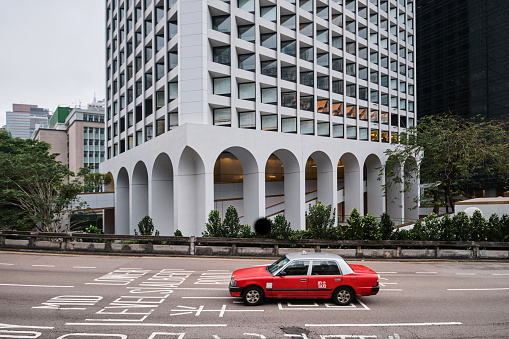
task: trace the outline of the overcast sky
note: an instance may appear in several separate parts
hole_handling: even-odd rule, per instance
[[[79,104],[85,105],[93,100],[95,91],[98,100],[105,97],[105,0],[0,0],[1,7],[0,14],[0,127],[5,124],[5,111],[11,111],[13,103],[34,104],[52,111],[58,106],[73,106]]]

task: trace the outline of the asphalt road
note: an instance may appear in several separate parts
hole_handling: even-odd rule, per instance
[[[0,338],[134,338],[138,339],[243,338],[468,338],[509,338],[509,263],[449,262],[378,262],[374,261],[350,262],[363,264],[377,271],[381,277],[381,289],[379,295],[360,298],[354,305],[339,307],[326,301],[285,300],[281,301],[269,301],[258,307],[247,307],[228,294],[228,283],[232,271],[239,268],[269,264],[271,260],[155,257],[122,257],[59,255],[0,252]]]

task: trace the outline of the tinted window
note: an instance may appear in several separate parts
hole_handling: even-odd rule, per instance
[[[341,274],[338,267],[337,263],[334,261],[313,261],[312,268],[312,275],[339,275]]]
[[[309,261],[292,261],[284,270],[287,276],[306,275],[308,271]]]

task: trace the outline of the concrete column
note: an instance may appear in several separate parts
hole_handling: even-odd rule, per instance
[[[380,217],[384,210],[383,184],[382,180],[378,180],[379,170],[376,169],[376,167],[368,166],[367,169],[367,179],[368,213],[369,213],[376,217]]]
[[[265,173],[260,171],[252,173],[244,170],[243,194],[244,200],[244,217],[245,223],[253,227],[256,220],[265,216]]]
[[[305,171],[298,171],[291,172],[290,168],[287,172],[287,167],[285,166],[284,194],[285,196],[285,217],[291,224],[292,229],[297,230],[305,230],[306,225],[305,220]]]
[[[114,230],[116,234],[129,234],[130,216],[130,190],[129,179],[126,169],[122,168],[119,173],[117,181],[117,185],[115,189],[115,209],[114,214],[115,225]]]
[[[402,205],[403,207],[404,196],[403,192],[404,186],[403,182],[398,182],[395,178],[396,176],[386,176],[386,196],[387,212],[396,224],[400,224],[404,217],[403,210]],[[393,166],[385,170],[400,172],[398,178],[403,178],[402,168]]]
[[[345,214],[349,216],[354,207],[359,211],[360,214],[363,214],[363,196],[364,190],[363,179],[359,167],[344,162],[345,180],[345,195],[344,193],[345,201]]]

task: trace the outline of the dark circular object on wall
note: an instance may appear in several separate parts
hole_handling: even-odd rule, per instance
[[[259,219],[255,222],[254,227],[256,233],[261,235],[265,235],[269,233],[271,228],[271,225],[269,221],[265,218],[260,218],[262,219]]]

